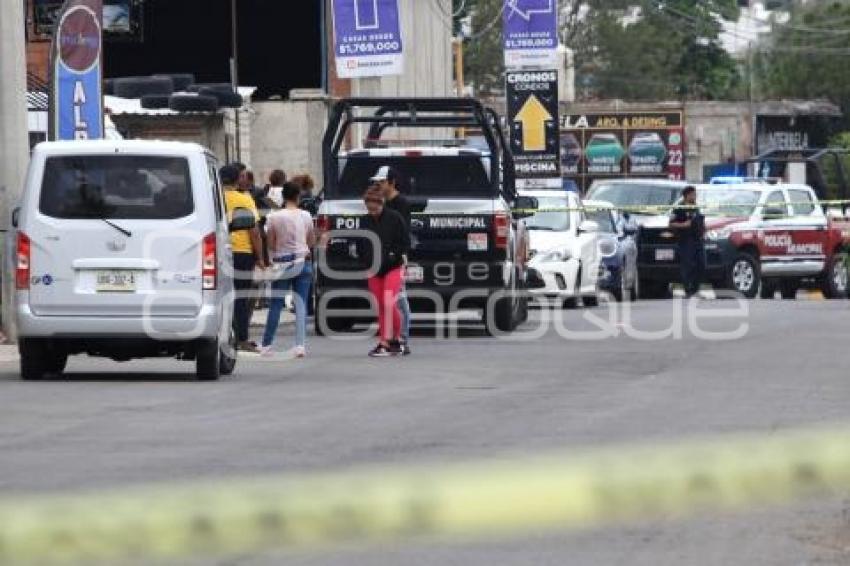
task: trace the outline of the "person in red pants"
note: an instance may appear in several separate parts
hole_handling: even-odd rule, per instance
[[[368,353],[372,357],[385,357],[402,354],[398,345],[401,328],[400,313],[398,309],[398,298],[401,288],[406,255],[410,246],[409,232],[404,218],[397,212],[386,207],[382,190],[375,184],[371,184],[364,196],[364,200],[368,213],[361,223],[361,228],[374,234],[373,242],[366,242],[364,256],[369,262],[368,287],[377,304],[379,343]]]

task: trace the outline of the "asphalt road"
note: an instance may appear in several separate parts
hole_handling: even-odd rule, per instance
[[[608,332],[620,335],[600,340],[578,340],[575,331],[599,329],[579,311],[565,311],[562,325],[574,332],[569,340],[551,327],[540,337],[524,341],[497,340],[472,330],[451,341],[426,332],[415,337],[413,357],[372,361],[365,356],[370,342],[312,339],[308,360],[242,358],[236,376],[214,384],[191,381],[192,364],[170,361],[144,361],[120,365],[82,358],[71,361],[68,376],[60,382],[21,383],[13,362],[0,360],[0,494],[85,489],[149,482],[315,470],[337,470],[364,464],[438,462],[505,457],[620,443],[651,443],[738,431],[771,433],[795,426],[850,422],[850,395],[847,346],[850,341],[850,302],[800,301],[749,302],[747,316],[699,319],[704,331],[746,330],[742,338],[710,342],[696,337],[678,301],[640,302],[628,317],[614,311]],[[524,535],[513,540],[401,544],[375,549],[314,556],[240,557],[219,564],[366,565],[554,565],[581,564],[677,565],[756,564],[850,564],[850,492],[848,498],[734,515],[714,515],[685,522],[649,522],[581,533]],[[634,329],[660,331],[679,318],[682,314],[681,338],[636,339]],[[703,309],[733,309],[733,301],[706,301]],[[542,318],[537,312],[522,331],[531,332]],[[603,306],[592,315],[608,317]]]

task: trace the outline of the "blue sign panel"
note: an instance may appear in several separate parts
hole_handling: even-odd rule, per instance
[[[558,27],[558,0],[504,0],[504,41],[505,63],[508,68],[529,67],[548,67],[557,65]]]
[[[101,51],[102,47],[102,0],[69,0],[61,12],[53,41],[52,64],[51,138],[58,140],[102,139],[104,131],[102,101]]]
[[[333,0],[334,35],[335,54],[337,74],[340,78],[358,78],[401,74],[403,70],[403,44],[401,35],[398,0]]]

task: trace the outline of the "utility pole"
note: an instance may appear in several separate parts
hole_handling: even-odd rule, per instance
[[[237,0],[231,0],[231,33],[232,55],[230,62],[231,80],[234,91],[238,91],[239,82],[238,67],[238,15]],[[242,162],[241,149],[241,131],[240,116],[241,108],[234,109],[235,125],[235,146],[236,160]]]
[[[10,227],[9,210],[17,201],[22,191],[29,154],[26,93],[27,89],[26,76],[25,24],[23,2],[15,0],[10,2],[3,2],[3,7],[0,11],[0,77],[4,77],[0,84],[0,227],[4,232],[2,280],[2,324],[7,336],[14,340],[15,334],[12,301],[14,290],[6,250],[10,249],[8,240]]]

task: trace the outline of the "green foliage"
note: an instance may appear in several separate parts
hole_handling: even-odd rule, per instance
[[[797,6],[793,12],[790,22],[783,24],[776,23],[767,40],[758,45],[755,61],[754,75],[757,96],[761,98],[826,98],[841,106],[846,118],[850,116],[850,76],[847,72],[846,60],[850,53],[850,2],[843,0],[830,0]]]
[[[577,52],[577,78],[580,91],[586,97],[619,98],[630,100],[653,100],[677,98],[712,99],[738,98],[741,94],[741,80],[736,63],[720,44],[721,23],[718,18],[735,19],[739,13],[735,0],[671,0],[665,2],[649,1],[639,2],[640,14],[634,21],[623,17],[627,14],[621,9],[602,8],[607,2],[598,2],[600,7],[591,7],[582,23],[567,29],[567,39]]]
[[[630,100],[689,99],[718,99],[739,97],[742,93],[741,80],[736,63],[720,45],[721,25],[718,18],[733,20],[738,16],[737,0],[559,0],[562,40],[576,52],[577,84],[579,95],[585,98],[620,98]],[[478,95],[499,92],[503,89],[503,57],[501,43],[501,13],[503,0],[453,0],[455,12],[471,17],[472,37],[465,42],[465,69],[467,82],[473,84]],[[623,19],[639,8],[638,18]]]

